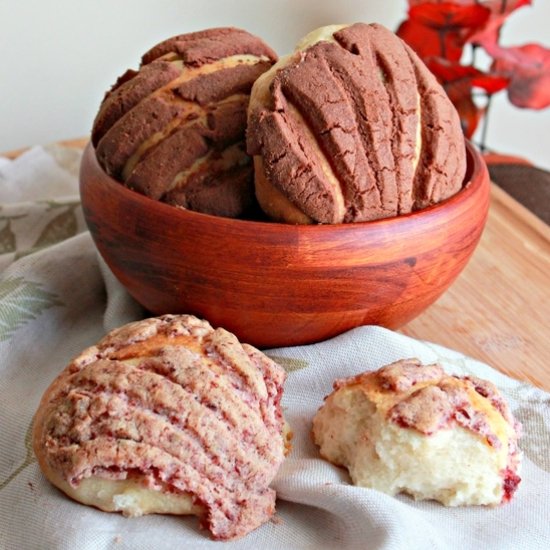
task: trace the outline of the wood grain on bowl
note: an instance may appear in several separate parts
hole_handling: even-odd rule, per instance
[[[307,343],[322,340],[362,324],[376,324],[391,328],[398,328],[415,317],[436,300],[452,283],[465,266],[480,238],[487,216],[489,201],[489,179],[485,165],[473,148],[468,144],[468,173],[463,191],[443,203],[409,215],[365,223],[305,226],[237,220],[200,214],[154,201],[128,189],[105,174],[99,166],[92,146],[88,145],[84,153],[81,169],[81,195],[85,216],[98,250],[115,275],[135,298],[154,314],[187,312],[196,314],[232,331],[241,339],[262,348]]]

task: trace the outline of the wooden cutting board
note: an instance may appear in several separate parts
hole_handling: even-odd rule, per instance
[[[491,205],[487,225],[478,247],[466,268],[453,285],[440,299],[420,316],[401,329],[404,334],[451,348],[484,362],[512,377],[529,382],[550,391],[550,228],[501,189],[493,184],[491,194]],[[63,142],[64,145],[82,148],[88,140],[81,139]],[[21,151],[16,151],[5,155],[14,159]]]
[[[550,227],[526,209],[500,188],[493,184],[488,222],[477,249],[466,268],[449,290],[433,305],[420,316],[403,328],[402,332],[413,337],[431,341],[454,349],[488,364],[512,377],[530,382],[550,391]]]

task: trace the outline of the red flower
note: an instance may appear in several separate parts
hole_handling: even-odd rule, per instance
[[[509,78],[508,96],[511,103],[518,107],[536,109],[542,109],[550,106],[550,50],[538,44],[526,44],[518,47],[503,48],[497,47],[492,54],[495,59],[491,68],[493,72],[497,72]]]
[[[532,0],[481,0],[480,3],[484,6],[490,9],[493,15],[502,16],[507,17],[511,13],[517,9],[523,6],[532,4]],[[478,3],[474,0],[469,2],[472,3]]]
[[[490,15],[490,10],[476,3],[464,5],[456,2],[441,2],[437,3],[425,2],[410,2],[409,19],[403,22],[396,33],[411,46],[421,58],[433,56],[442,57],[456,62],[461,58],[464,45],[470,36],[485,25]]]
[[[408,19],[400,25],[397,34],[413,48],[440,81],[459,114],[465,135],[470,138],[487,109],[477,104],[474,97],[474,88],[481,88],[488,97],[497,92],[507,88],[510,101],[516,106],[541,109],[550,105],[550,49],[537,44],[528,44],[517,47],[503,48],[499,45],[500,29],[509,15],[520,7],[532,4],[531,0],[456,0],[448,2],[437,0],[409,0]],[[460,64],[464,47],[468,44],[482,47],[494,60],[489,72],[482,72],[472,65],[466,66]]]
[[[409,19],[438,30],[452,31],[467,30],[480,28],[487,22],[491,14],[490,9],[474,2],[467,4],[462,4],[455,2],[442,2],[436,3],[425,2],[421,3],[417,3],[409,9]]]
[[[470,139],[473,135],[480,121],[485,113],[485,108],[480,107],[473,101],[471,86],[466,82],[459,82],[448,85],[446,89],[448,95],[459,115],[463,132],[466,138]]]
[[[489,8],[491,12],[491,16],[485,27],[479,30],[470,36],[468,41],[474,44],[484,46],[498,41],[500,30],[504,22],[512,12],[521,7],[532,4],[531,0],[509,0],[505,1],[499,0],[492,0],[484,3],[485,6]]]
[[[412,20],[407,20],[402,22],[396,32],[398,36],[402,39],[423,59],[431,57],[442,57],[454,61],[459,61],[462,55],[464,45],[466,41],[466,37],[460,32],[455,31],[442,33],[432,28]]]
[[[524,5],[528,5],[532,4],[532,0],[454,0],[453,3],[462,6],[480,5],[489,9],[492,14],[509,14]],[[409,8],[425,4],[441,4],[441,0],[408,0]]]
[[[503,89],[508,85],[510,78],[501,74],[500,72],[489,73],[485,73],[472,66],[464,66],[457,63],[452,63],[442,59],[433,58],[426,61],[427,66],[438,79],[445,88],[452,84],[463,82],[467,83],[470,89],[474,87],[483,89],[489,96]]]
[[[489,95],[501,90],[507,86],[509,79],[498,75],[484,73],[472,66],[465,66],[442,59],[432,58],[426,61],[428,68],[432,71],[444,88],[451,101],[457,110],[460,118],[462,127],[466,137],[471,138],[477,126],[485,111],[473,101],[472,88],[482,88]]]

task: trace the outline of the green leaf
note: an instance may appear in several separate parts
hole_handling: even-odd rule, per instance
[[[16,249],[16,244],[15,235],[11,228],[11,223],[9,219],[4,227],[4,228],[0,230],[0,254],[12,252]]]
[[[70,207],[65,211],[55,217],[46,225],[38,239],[32,248],[34,250],[55,244],[76,235],[77,231],[77,221],[74,211],[74,207]]]
[[[287,372],[291,372],[299,370],[308,367],[309,365],[307,361],[299,359],[286,357],[267,354],[270,358],[284,368]]]
[[[26,431],[25,440],[26,455],[22,464],[4,480],[0,482],[0,491],[5,487],[14,479],[28,466],[36,461],[35,455],[34,455],[32,443],[33,422],[32,419]]]
[[[58,296],[42,289],[40,284],[28,281],[21,277],[13,277],[0,282],[0,342],[8,340],[15,331],[30,321],[37,318],[43,311],[52,307],[63,305]]]
[[[535,409],[535,404],[531,403],[526,406],[521,407],[514,412],[514,416],[520,421],[523,427],[521,442],[521,448],[525,455],[539,467],[546,472],[550,472],[550,456],[546,443],[550,436],[550,428],[544,416],[540,411]],[[539,407],[548,407],[550,400],[547,398],[539,403]]]
[[[50,211],[56,209],[69,207],[73,208],[80,206],[80,200],[66,200],[58,201],[54,199],[50,199],[48,200],[41,200],[36,203],[47,205],[47,211]]]

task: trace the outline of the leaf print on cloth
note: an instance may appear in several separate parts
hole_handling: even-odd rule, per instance
[[[8,218],[6,225],[0,230],[0,254],[8,253],[14,251],[16,247],[16,242],[15,235],[11,228],[11,222]]]
[[[55,306],[60,306],[65,305],[59,299],[57,295],[42,289],[40,284],[35,282],[27,281],[22,277],[13,277],[0,282],[0,342],[8,340],[15,331],[28,322],[36,318],[45,310]]]
[[[286,370],[287,374],[294,371],[300,370],[309,366],[308,362],[304,360],[299,359],[280,356],[265,354],[271,359],[277,363]]]
[[[24,442],[25,443],[26,455],[24,460],[22,464],[11,474],[4,480],[0,480],[0,491],[3,489],[14,479],[28,466],[33,463],[37,461],[33,451],[32,442],[33,421],[31,420],[26,432]]]
[[[521,407],[514,412],[515,417],[522,423],[522,436],[519,442],[520,448],[531,461],[546,472],[550,472],[550,454],[547,447],[547,442],[550,438],[550,419],[542,414],[542,410],[547,410],[550,405],[550,399],[545,402],[540,402],[542,406],[540,410],[536,410],[532,405]]]
[[[69,208],[55,217],[45,226],[33,247],[33,250],[47,246],[49,246],[72,237],[77,234],[77,229],[78,225],[74,210],[78,204],[71,204]]]

